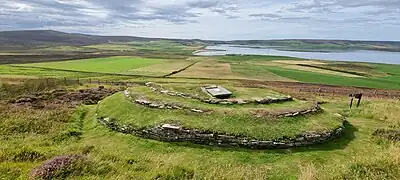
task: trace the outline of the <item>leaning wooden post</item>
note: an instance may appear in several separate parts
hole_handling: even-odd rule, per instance
[[[351,98],[350,105],[350,110],[352,108],[353,102],[353,98]]]
[[[361,94],[357,94],[356,98],[358,99],[357,106],[358,108],[359,106],[362,98],[362,94],[360,93]]]

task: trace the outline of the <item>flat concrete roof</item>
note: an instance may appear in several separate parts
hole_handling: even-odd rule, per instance
[[[233,95],[231,94],[233,93],[228,90],[220,86],[215,86],[217,87],[205,87],[205,90],[213,96],[217,97],[218,96],[228,96]]]

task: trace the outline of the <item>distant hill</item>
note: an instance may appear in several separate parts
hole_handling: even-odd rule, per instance
[[[214,41],[194,39],[175,39],[153,38],[149,38],[130,36],[101,36],[62,32],[49,30],[27,30],[25,31],[4,31],[0,32],[0,49],[19,49],[30,48],[38,46],[58,46],[56,45],[80,46],[100,44],[114,42],[146,41],[157,40],[171,40],[184,43],[199,42],[210,44],[230,44],[254,46],[273,46],[280,50],[307,51],[353,50],[370,50],[391,51],[400,52],[400,42],[392,41],[362,41],[340,40],[308,39],[294,39],[272,40],[247,40],[225,41]]]
[[[366,41],[344,40],[336,40],[314,39],[283,39],[281,40],[246,40],[228,41],[229,44],[243,45],[256,46],[272,46],[279,50],[298,51],[324,51],[347,50],[370,50],[387,51],[400,52],[400,41]]]
[[[71,33],[67,33],[49,30],[31,30],[27,31],[6,31],[0,32],[0,42],[1,46],[8,47],[23,47],[47,45],[64,45],[79,46],[99,44],[111,42],[126,42],[133,41],[150,40],[154,40],[157,38],[146,38],[127,36],[100,36],[80,34]]]

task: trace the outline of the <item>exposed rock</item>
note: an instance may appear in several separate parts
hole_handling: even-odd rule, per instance
[[[175,126],[170,124],[164,124],[163,126],[162,124],[162,128],[167,129],[179,130],[181,128],[179,126]]]
[[[189,111],[200,113],[204,113],[204,111],[197,109],[192,109]]]
[[[199,144],[223,146],[236,146],[255,149],[281,149],[305,146],[316,144],[323,143],[335,138],[341,137],[344,132],[344,125],[347,121],[343,121],[343,125],[337,128],[329,131],[319,132],[306,132],[293,137],[283,137],[279,139],[271,140],[260,140],[249,137],[245,137],[218,133],[193,129],[189,129],[171,124],[164,124],[161,126],[157,126],[146,129],[136,129],[127,125],[119,125],[114,122],[105,121],[106,118],[98,118],[99,122],[105,126],[115,131],[129,134],[133,134],[140,137],[170,142],[189,142]]]
[[[185,93],[166,90],[159,86],[153,83],[146,83],[146,86],[150,87],[150,89],[154,91],[162,94],[166,94],[172,96],[176,96],[184,98],[195,99],[205,103],[213,104],[217,104],[230,105],[237,104],[241,105],[251,103],[260,104],[281,103],[279,102],[293,101],[293,98],[289,96],[278,98],[273,97],[259,98],[254,98],[251,100],[245,100],[237,99],[239,100],[223,99],[218,99],[212,98],[208,99],[201,97],[197,94],[189,94]]]

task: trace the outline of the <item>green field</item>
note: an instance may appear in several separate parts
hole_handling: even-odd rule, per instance
[[[56,62],[40,63],[28,64],[24,64],[24,66],[28,66],[48,68],[79,71],[88,72],[112,73],[122,73],[120,74],[127,73],[135,69],[161,63],[163,62],[163,60],[157,59],[151,59],[135,57],[112,57],[108,58],[100,58],[79,60]]]

